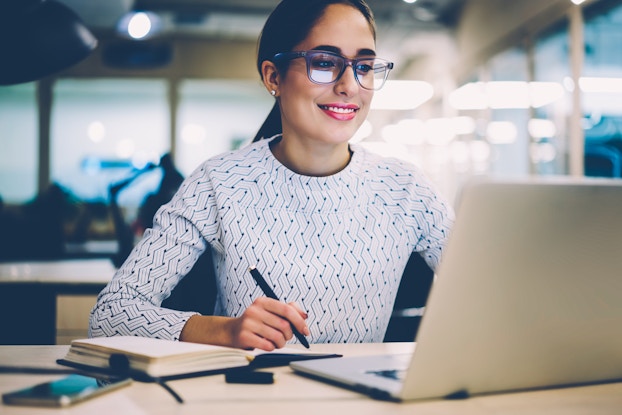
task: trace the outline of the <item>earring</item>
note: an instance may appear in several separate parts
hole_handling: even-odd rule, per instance
[[[271,94],[272,96],[276,96],[276,90],[271,90]]]

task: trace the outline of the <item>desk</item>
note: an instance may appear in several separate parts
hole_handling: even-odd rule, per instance
[[[288,367],[269,369],[276,373],[276,383],[272,385],[248,385],[226,384],[222,375],[175,381],[168,384],[186,400],[185,404],[179,404],[164,390],[156,384],[135,382],[130,386],[61,411],[64,415],[79,414],[188,414],[228,414],[260,415],[287,414],[297,415],[316,414],[364,415],[368,414],[467,415],[485,414],[540,415],[562,414],[567,415],[619,415],[622,409],[622,383],[495,395],[452,401],[441,400],[401,403],[376,401],[354,392],[315,381],[296,375]],[[65,355],[68,346],[0,346],[0,363],[24,364],[55,367],[54,360]],[[379,344],[312,345],[312,351],[341,353],[347,356],[387,353],[403,353],[412,349],[412,343],[377,343]],[[24,387],[59,377],[58,375],[44,375],[0,374],[0,393]],[[6,415],[28,414],[33,415],[53,413],[49,409],[9,406],[1,406],[0,412]]]
[[[114,275],[115,268],[109,259],[84,259],[53,261],[0,263],[0,344],[56,344],[56,300],[58,295],[66,294],[73,295],[97,295]]]

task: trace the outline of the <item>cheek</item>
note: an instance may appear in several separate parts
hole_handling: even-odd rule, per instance
[[[318,94],[316,90],[317,85],[310,82],[306,75],[307,74],[290,71],[286,80],[281,83],[281,102],[283,106],[294,105],[301,105],[304,101],[312,102]]]
[[[362,101],[367,109],[368,111],[370,106],[374,95],[374,91],[367,90],[363,90],[361,87],[361,97]]]
[[[368,115],[370,111],[371,106],[371,102],[373,98],[374,92],[372,91],[366,91],[366,90],[361,93],[361,108],[359,112],[360,118],[366,118]]]

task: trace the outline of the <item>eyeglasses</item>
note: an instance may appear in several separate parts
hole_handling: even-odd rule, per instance
[[[369,90],[378,90],[383,87],[390,71],[394,65],[393,63],[379,58],[369,57],[350,59],[329,51],[312,50],[310,51],[303,51],[279,53],[274,56],[274,62],[289,60],[304,57],[306,61],[307,74],[310,81],[317,84],[329,84],[336,83],[342,76],[348,66],[352,67],[356,81],[363,88]]]

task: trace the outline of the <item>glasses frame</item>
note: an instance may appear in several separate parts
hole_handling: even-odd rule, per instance
[[[276,63],[301,58],[305,58],[308,79],[313,83],[320,85],[328,85],[336,83],[339,81],[349,66],[353,68],[353,73],[358,85],[365,90],[372,90],[376,91],[381,89],[385,84],[388,77],[389,73],[394,67],[394,63],[374,56],[350,59],[334,52],[321,50],[311,50],[307,51],[297,51],[277,53],[272,60]],[[318,54],[330,55],[334,57],[342,59],[344,63],[340,71],[334,80],[327,82],[321,82],[313,79],[311,73],[311,60]],[[371,88],[364,87],[355,69],[359,62],[372,60],[384,64],[384,77],[380,86]]]

